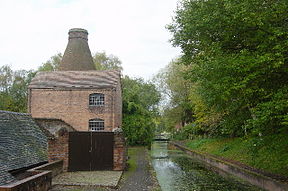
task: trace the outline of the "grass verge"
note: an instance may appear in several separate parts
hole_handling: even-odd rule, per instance
[[[186,142],[186,146],[194,150],[207,153],[237,161],[262,170],[276,174],[287,176],[288,172],[288,135],[272,135],[263,137],[235,138],[218,138],[200,139],[190,140]]]

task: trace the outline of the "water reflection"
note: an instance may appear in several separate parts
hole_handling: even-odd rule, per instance
[[[167,150],[167,142],[155,142],[152,146],[152,163],[155,170],[157,174],[157,178],[161,187],[163,191],[225,191],[255,191],[261,190],[238,180],[233,177],[223,177],[212,171],[207,169],[202,163],[197,160],[192,158],[181,151],[175,150]]]

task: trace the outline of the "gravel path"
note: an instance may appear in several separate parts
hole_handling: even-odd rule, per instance
[[[153,182],[154,182],[153,178],[149,169],[149,163],[147,155],[148,154],[146,150],[142,149],[137,152],[137,166],[136,170],[132,175],[128,177],[124,184],[119,190],[120,191],[146,191],[150,190],[153,186]]]

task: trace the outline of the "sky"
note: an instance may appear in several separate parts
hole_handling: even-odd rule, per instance
[[[57,53],[64,53],[68,40],[68,31],[72,28],[83,28],[89,31],[88,41],[90,49],[92,53],[105,51],[108,54],[112,54],[118,57],[122,61],[122,65],[124,69],[123,73],[132,77],[142,77],[147,80],[157,73],[160,69],[165,67],[170,61],[180,55],[180,49],[173,47],[169,41],[173,35],[164,27],[172,22],[172,18],[177,6],[177,0],[24,0],[0,0],[0,67],[4,65],[10,65],[13,70],[23,69],[27,70],[36,69],[44,62]]]

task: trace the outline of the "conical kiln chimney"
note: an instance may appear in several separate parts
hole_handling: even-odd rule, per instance
[[[92,58],[88,43],[88,31],[84,29],[78,28],[74,28],[69,30],[69,38],[68,43],[61,62],[59,68],[60,71],[80,71],[91,70],[95,70],[95,66],[93,62],[93,58]]]

